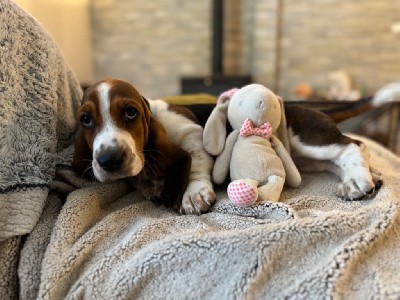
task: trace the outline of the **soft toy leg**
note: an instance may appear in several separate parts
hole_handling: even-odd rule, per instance
[[[242,180],[238,180],[234,181],[229,184],[227,189],[228,195],[231,201],[235,204],[239,206],[247,206],[253,204],[257,200],[258,196],[258,192],[257,187],[259,183],[258,181],[250,179],[246,179]]]
[[[268,182],[264,185],[258,188],[258,189],[259,199],[258,197],[259,202],[263,202],[267,201],[278,202],[285,182],[284,178],[274,175],[272,175],[268,177]]]

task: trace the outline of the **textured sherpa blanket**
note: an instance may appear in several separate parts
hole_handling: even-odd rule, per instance
[[[278,299],[400,299],[400,159],[376,143],[364,139],[371,152],[372,165],[383,172],[384,185],[372,199],[352,202],[338,199],[334,192],[339,179],[328,173],[304,174],[300,188],[294,189],[285,188],[281,202],[242,208],[237,207],[229,202],[224,188],[219,189],[217,202],[210,212],[200,216],[179,215],[170,209],[146,201],[124,182],[97,184],[80,188],[70,194],[57,218],[55,214],[62,205],[50,200],[38,225],[28,238],[22,251],[19,270],[22,298],[37,297],[43,299]],[[84,184],[65,171],[63,176],[77,186]]]
[[[2,300],[11,292],[17,287],[16,268],[21,243],[20,236],[30,233],[38,221],[46,201],[51,181],[55,174],[56,165],[68,162],[68,147],[71,143],[72,136],[76,128],[74,113],[77,111],[81,96],[81,91],[78,83],[52,40],[36,21],[9,0],[1,0],[0,5],[0,293]]]

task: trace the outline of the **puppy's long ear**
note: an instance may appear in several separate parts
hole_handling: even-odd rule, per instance
[[[154,117],[151,117],[149,127],[149,139],[144,151],[145,155],[145,167],[146,174],[154,179],[164,179],[164,187],[160,198],[155,200],[160,204],[170,207],[174,207],[177,211],[179,209],[183,196],[189,181],[189,176],[191,165],[191,156],[185,151],[172,143],[168,140],[166,132],[162,124],[157,121]]]
[[[83,176],[88,177],[90,176],[90,168],[92,161],[92,152],[87,143],[86,142],[85,138],[81,130],[80,130],[77,137],[76,138],[74,146],[74,152],[72,164],[72,167],[76,173]]]
[[[276,135],[282,143],[286,150],[290,153],[290,147],[288,135],[287,125],[285,111],[284,107],[283,100],[280,96],[277,96],[279,103],[281,107],[281,120],[280,124],[276,130],[275,133]]]

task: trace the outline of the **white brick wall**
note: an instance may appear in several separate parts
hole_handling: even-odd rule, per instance
[[[180,78],[184,75],[206,75],[210,70],[210,52],[209,48],[210,40],[210,1],[159,0],[155,1],[143,0],[94,0],[91,7],[94,32],[94,53],[96,79],[111,76],[130,81],[147,97],[157,97],[177,94],[180,89]]]
[[[400,1],[396,0],[377,1],[373,0],[359,0],[355,1],[341,0],[309,0],[305,1],[291,0],[285,0],[285,13],[283,51],[283,60],[281,85],[286,95],[290,95],[293,86],[300,82],[308,81],[322,88],[326,85],[326,74],[337,69],[346,69],[360,87],[370,93],[389,81],[400,80],[400,37],[390,32],[391,23],[400,19]]]
[[[155,1],[141,0],[94,0],[91,5],[92,21],[94,34],[95,66],[96,80],[109,75],[131,81],[148,97],[160,97],[179,93],[181,76],[208,75],[211,71],[211,0],[159,0]],[[291,0],[284,0],[284,20],[283,45],[280,87],[282,95],[288,98],[296,84],[307,81],[318,87],[325,88],[327,73],[339,69],[346,69],[363,89],[372,92],[388,81],[400,80],[400,38],[389,31],[392,22],[400,20],[400,0],[309,0],[305,1]],[[274,86],[276,0],[226,0],[225,57],[224,63],[226,74],[252,74],[256,81],[272,87]]]

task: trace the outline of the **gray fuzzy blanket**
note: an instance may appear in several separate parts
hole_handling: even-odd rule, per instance
[[[75,128],[73,113],[77,108],[81,90],[55,47],[34,21],[8,1],[2,0],[0,7],[0,92],[0,150],[0,299],[182,299],[261,299],[265,298],[318,299],[400,299],[400,159],[374,142],[364,140],[370,150],[372,166],[383,172],[384,185],[371,200],[347,202],[337,198],[334,192],[339,180],[331,174],[303,174],[303,182],[298,189],[285,188],[280,202],[239,209],[230,203],[223,187],[218,190],[218,200],[212,211],[201,216],[181,216],[172,210],[146,201],[124,181],[102,184],[84,181],[65,168],[70,157],[69,145]]]
[[[35,21],[12,2],[7,0],[1,0],[0,5],[0,294],[2,299],[14,294],[18,286],[16,267],[19,257],[19,249],[21,245],[21,236],[30,233],[41,216],[50,188],[51,181],[54,176],[57,164],[67,163],[70,157],[67,153],[76,127],[74,114],[77,110],[80,103],[81,91],[78,84],[54,43]]]

